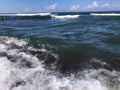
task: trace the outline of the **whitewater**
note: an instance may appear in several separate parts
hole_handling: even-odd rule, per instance
[[[95,16],[120,16],[120,13],[90,13],[90,15]]]
[[[6,20],[1,20],[0,23],[0,90],[120,90],[120,16],[120,12],[55,12],[49,13],[45,12],[41,13],[35,12],[37,13],[0,13],[0,17],[6,16]]]
[[[0,14],[0,16],[12,16],[25,17],[33,17],[37,16],[41,17],[50,16],[51,18],[62,19],[72,19],[77,18],[81,15],[58,15],[50,13],[18,13],[14,14]]]
[[[118,71],[112,70],[114,71],[110,71],[106,69],[97,69],[99,70],[91,69],[86,69],[77,73],[78,74],[72,74],[68,76],[61,75],[58,71],[45,68],[48,67],[44,64],[44,60],[42,60],[39,58],[44,52],[44,59],[49,58],[48,55],[48,54],[58,60],[59,57],[56,55],[50,52],[45,49],[39,49],[33,48],[33,47],[28,45],[29,40],[19,39],[12,37],[4,36],[0,36],[0,90],[120,90],[120,72]],[[106,64],[104,61],[104,63],[98,62],[101,64]],[[39,54],[35,52],[40,52]],[[95,58],[94,61],[97,61]],[[53,64],[54,66],[56,65],[54,64]],[[34,55],[33,53],[34,51]]]

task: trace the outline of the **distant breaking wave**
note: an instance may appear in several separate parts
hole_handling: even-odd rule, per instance
[[[54,18],[61,19],[68,19],[77,18],[81,15],[50,15]]]
[[[23,17],[37,17],[35,16],[40,17],[44,17],[48,16],[52,18],[61,19],[72,19],[79,18],[81,16],[86,16],[86,14],[80,15],[82,14],[67,14],[63,15],[65,14],[61,15],[53,13],[16,13],[8,14],[4,13],[6,14],[0,14],[0,16],[10,16]],[[89,13],[90,16],[120,16],[120,13]]]
[[[120,16],[120,13],[90,13],[90,15],[95,16]]]
[[[48,16],[52,13],[36,13],[34,14],[15,14],[18,16]]]
[[[52,14],[50,13],[25,13],[27,14],[23,13],[19,14],[18,13],[16,14],[0,14],[0,16],[48,16]]]
[[[48,16],[52,18],[61,19],[72,19],[77,18],[81,15],[57,15],[49,13],[18,13],[14,14],[0,14],[0,16],[11,16],[24,17],[36,17],[34,16],[43,17]]]

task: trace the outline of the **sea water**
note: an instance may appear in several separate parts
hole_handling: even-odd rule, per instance
[[[66,12],[62,13],[34,13],[4,14],[0,14],[0,16],[6,16],[8,20],[1,20],[0,23],[0,90],[120,90],[120,12],[89,12],[73,13]]]

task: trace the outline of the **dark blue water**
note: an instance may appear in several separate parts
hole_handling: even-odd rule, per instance
[[[120,90],[120,12],[90,12],[72,13],[68,12],[66,13],[40,13],[18,14],[0,14],[0,18],[4,16],[8,19],[4,20],[0,20],[0,76],[1,74],[0,83],[0,90]]]
[[[1,21],[0,22],[0,35],[3,36],[7,36],[25,39],[29,39],[29,44],[36,48],[45,48],[51,52],[58,54],[59,58],[59,61],[57,62],[58,66],[62,72],[65,72],[71,70],[75,70],[79,69],[82,70],[85,68],[97,68],[95,69],[102,68],[106,68],[111,70],[116,69],[116,70],[120,70],[120,23],[120,17],[118,16],[110,15],[112,16],[103,15],[105,16],[90,15],[90,13],[53,13],[57,16],[73,15],[80,15],[80,16],[72,18],[71,16],[70,18],[64,17],[61,18],[57,17],[51,17],[50,15],[42,16],[7,16],[7,20]],[[110,66],[109,67],[98,65],[89,65],[92,59],[96,59],[98,60],[107,62]]]

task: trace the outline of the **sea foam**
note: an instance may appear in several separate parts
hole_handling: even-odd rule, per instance
[[[59,19],[72,19],[77,18],[81,15],[51,15],[51,17]]]
[[[120,16],[120,14],[118,13],[90,13],[90,15],[95,16]]]
[[[32,14],[16,14],[16,16],[48,16],[52,13],[34,13]]]
[[[41,55],[41,53],[44,53],[45,56],[44,57],[48,58],[47,55],[51,53],[46,50],[36,49],[30,46],[28,46],[28,41],[20,39],[9,37],[4,36],[0,36],[0,90],[120,90],[120,72],[116,71],[111,71],[104,69],[100,69],[96,70],[92,69],[86,69],[83,71],[78,72],[76,75],[72,74],[69,76],[65,76],[59,77],[60,73],[56,71],[55,72],[51,70],[45,68],[44,60],[42,60],[36,56],[38,55]],[[39,54],[37,53],[35,54],[35,52],[40,52]],[[34,51],[34,55],[33,53]]]
[[[0,14],[0,16],[48,16],[52,14],[50,13],[18,13],[14,14]]]

